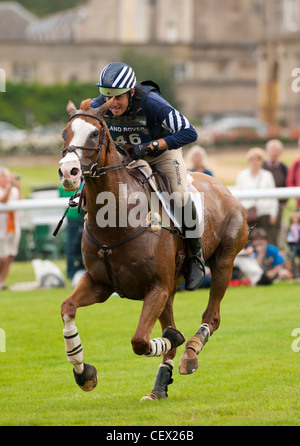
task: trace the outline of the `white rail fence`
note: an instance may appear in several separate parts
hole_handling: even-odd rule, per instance
[[[22,211],[21,223],[23,227],[28,227],[33,225],[49,223],[53,225],[57,223],[68,204],[69,198],[55,198],[38,199],[32,199],[20,200],[15,202],[5,203],[0,203],[0,212],[15,211]],[[233,195],[240,200],[245,199],[263,199],[274,198],[281,199],[300,198],[300,187],[282,188],[257,189],[245,190],[238,190],[233,187],[229,187]]]

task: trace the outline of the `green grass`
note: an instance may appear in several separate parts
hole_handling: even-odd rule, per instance
[[[177,370],[183,346],[178,349],[173,376],[174,382],[169,388],[169,398],[157,402],[140,403],[140,398],[151,391],[160,359],[138,357],[132,352],[130,340],[136,328],[142,304],[113,297],[103,304],[79,309],[76,320],[85,354],[85,360],[97,367],[99,383],[92,393],[84,393],[76,386],[72,373],[72,367],[66,360],[62,333],[63,325],[60,318],[60,304],[71,292],[70,285],[66,289],[23,292],[1,291],[0,296],[0,327],[6,331],[6,353],[0,353],[0,425],[84,425],[127,426],[159,425],[178,426],[209,425],[300,425],[299,372],[300,353],[292,352],[291,345],[294,339],[291,335],[293,329],[300,326],[299,319],[300,306],[299,293],[300,284],[279,283],[269,287],[253,288],[233,288],[228,290],[221,307],[221,325],[199,356],[199,370],[191,376],[180,376]],[[201,322],[201,315],[207,305],[208,291],[178,293],[175,303],[175,318],[177,326],[188,337],[194,334]],[[14,263],[8,283],[35,279],[30,263]],[[158,323],[153,330],[153,337],[160,335],[160,328]]]

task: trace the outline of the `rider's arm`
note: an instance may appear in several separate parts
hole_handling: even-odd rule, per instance
[[[169,130],[170,134],[159,140],[159,149],[176,149],[196,141],[198,137],[198,135],[195,129],[185,116],[180,113],[158,94],[154,92],[150,92],[146,102],[146,113],[148,120],[154,124],[159,124],[163,128]]]

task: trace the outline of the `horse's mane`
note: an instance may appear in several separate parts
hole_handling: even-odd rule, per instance
[[[89,108],[92,101],[92,99],[90,98],[87,99],[82,101],[80,107],[80,109],[83,111],[81,112],[86,112]]]

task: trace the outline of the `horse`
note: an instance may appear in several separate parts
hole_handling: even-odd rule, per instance
[[[115,291],[122,297],[143,302],[138,325],[131,339],[132,348],[135,354],[148,357],[163,356],[151,393],[143,397],[142,401],[155,400],[167,397],[168,386],[173,382],[172,375],[177,348],[185,342],[185,347],[179,365],[179,373],[185,375],[195,372],[198,368],[198,355],[220,324],[220,304],[231,279],[234,259],[246,244],[248,233],[244,209],[240,203],[223,184],[216,179],[201,173],[192,173],[193,186],[205,196],[204,217],[204,233],[202,237],[202,247],[204,259],[211,269],[211,284],[208,304],[202,316],[200,327],[187,341],[174,323],[173,304],[176,291],[184,281],[184,263],[177,260],[187,255],[184,238],[176,231],[161,228],[157,231],[152,231],[150,226],[141,224],[138,228],[118,223],[121,216],[121,203],[128,205],[127,214],[133,208],[127,197],[137,194],[145,196],[152,190],[146,181],[138,181],[138,174],[134,174],[128,163],[121,160],[103,117],[110,107],[111,100],[97,109],[89,107],[92,100],[84,100],[78,110],[71,100],[67,106],[69,121],[62,133],[64,142],[63,157],[59,171],[62,184],[65,189],[76,191],[83,176],[85,183],[83,198],[86,214],[82,242],[82,253],[85,271],[72,293],[61,305],[61,313],[67,358],[72,365],[76,382],[83,391],[92,391],[97,386],[97,369],[83,361],[83,352],[75,319],[77,308],[105,302]],[[97,218],[106,205],[99,195],[102,191],[115,199],[113,206],[106,206],[106,212],[115,211],[117,225],[98,227]],[[151,333],[158,319],[163,333],[161,338],[150,339]],[[123,196],[121,185],[126,185],[129,196]]]

